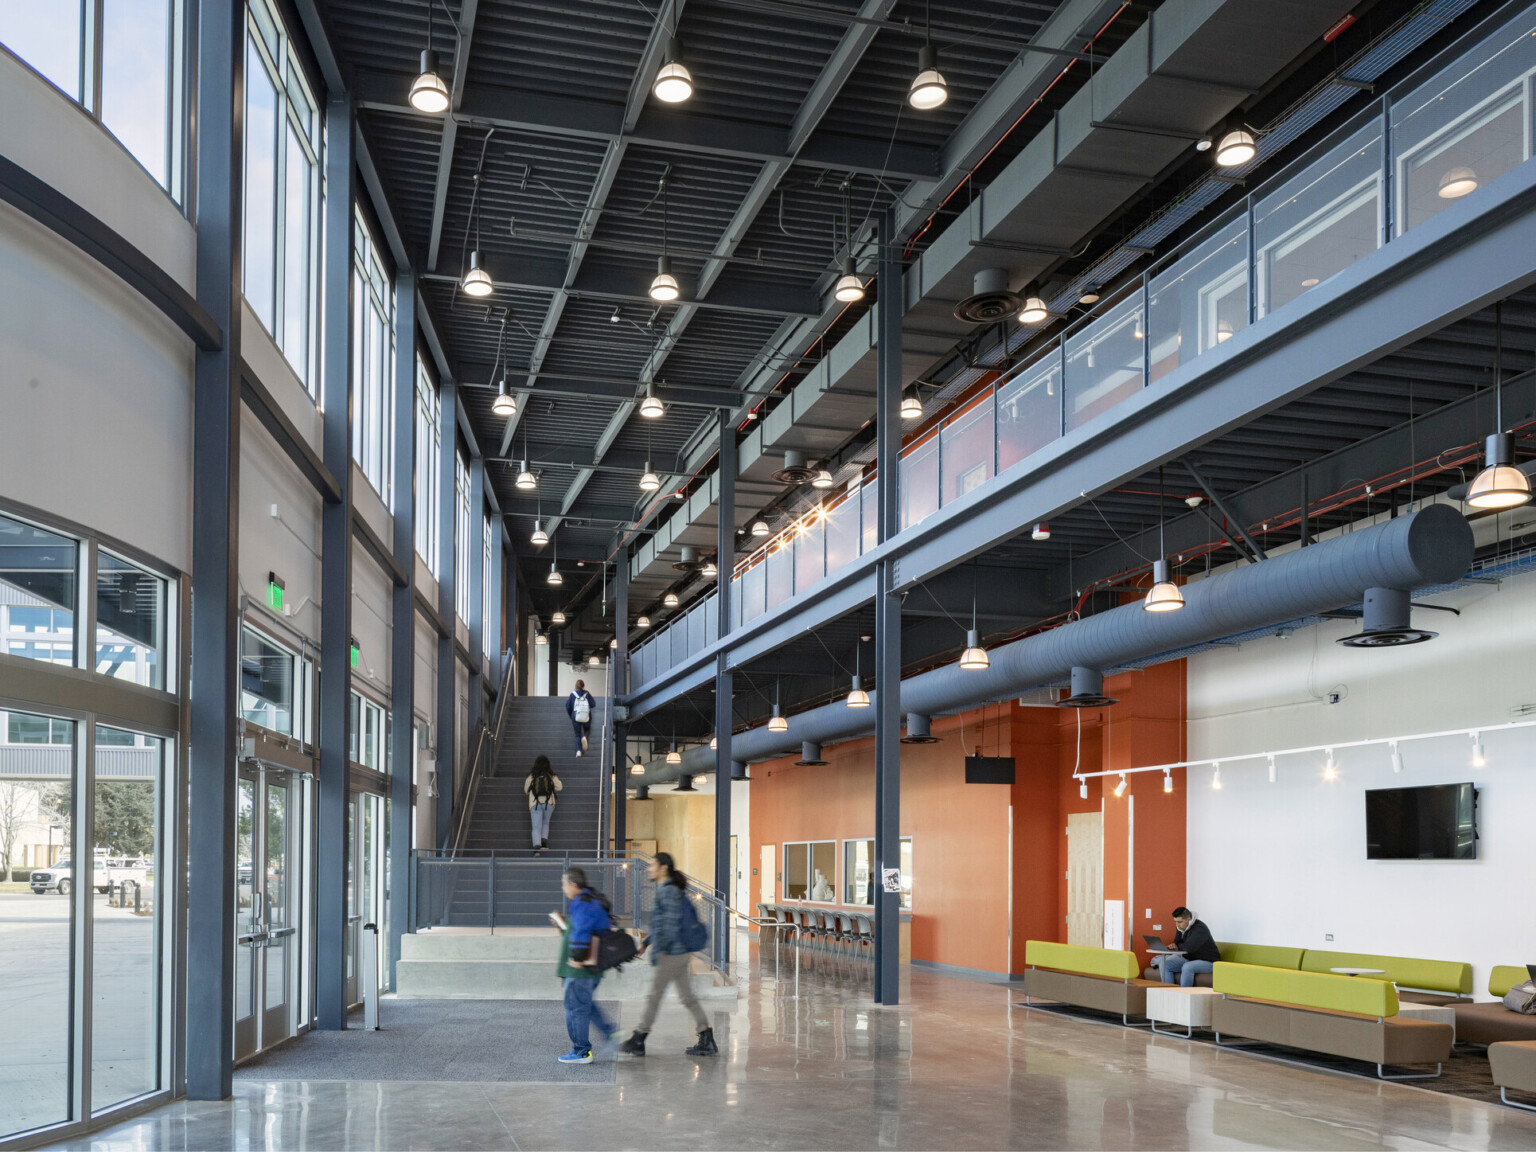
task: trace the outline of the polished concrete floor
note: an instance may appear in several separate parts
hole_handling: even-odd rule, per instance
[[[915,971],[899,1008],[876,1008],[865,985],[820,978],[803,979],[798,1001],[770,979],[748,979],[734,1008],[710,1005],[723,1053],[715,1060],[683,1056],[692,1033],[682,1008],[669,1000],[649,1044],[649,1057],[620,1061],[615,1083],[595,1085],[477,1083],[237,1082],[234,1099],[220,1103],[178,1102],[63,1147],[87,1149],[809,1149],[832,1148],[996,1149],[1267,1148],[1306,1149],[1536,1149],[1536,1116],[1424,1090],[1269,1061],[1203,1044],[1017,1007],[1017,990]],[[622,1008],[623,1023],[633,1025],[639,1003]]]

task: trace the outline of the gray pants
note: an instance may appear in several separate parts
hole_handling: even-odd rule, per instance
[[[675,983],[682,1003],[689,1010],[701,1031],[710,1026],[708,1018],[692,990],[690,976],[690,958],[689,954],[673,955],[657,953],[654,957],[651,985],[647,997],[643,1016],[636,1030],[645,1034],[651,1031],[663,996],[668,986]]]

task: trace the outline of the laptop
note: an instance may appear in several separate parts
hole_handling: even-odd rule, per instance
[[[1153,953],[1168,954],[1172,954],[1176,951],[1168,947],[1160,937],[1152,935],[1144,935],[1143,938],[1149,952]]]

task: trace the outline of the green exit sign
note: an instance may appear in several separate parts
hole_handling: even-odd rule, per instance
[[[269,572],[269,579],[267,589],[269,607],[278,612],[283,612],[285,587],[284,583],[275,573]]]
[[[360,660],[360,649],[355,639],[352,639],[350,646],[350,662],[352,667],[358,667]]]

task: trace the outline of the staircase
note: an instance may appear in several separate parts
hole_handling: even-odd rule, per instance
[[[531,849],[531,819],[523,786],[537,754],[546,754],[562,786],[551,822],[546,855],[568,853],[590,857],[599,847],[599,808],[603,761],[601,734],[606,700],[596,699],[589,750],[579,758],[575,754],[573,733],[563,697],[517,697],[509,699],[496,744],[496,761],[491,774],[482,781],[471,811],[463,847],[477,852]]]

